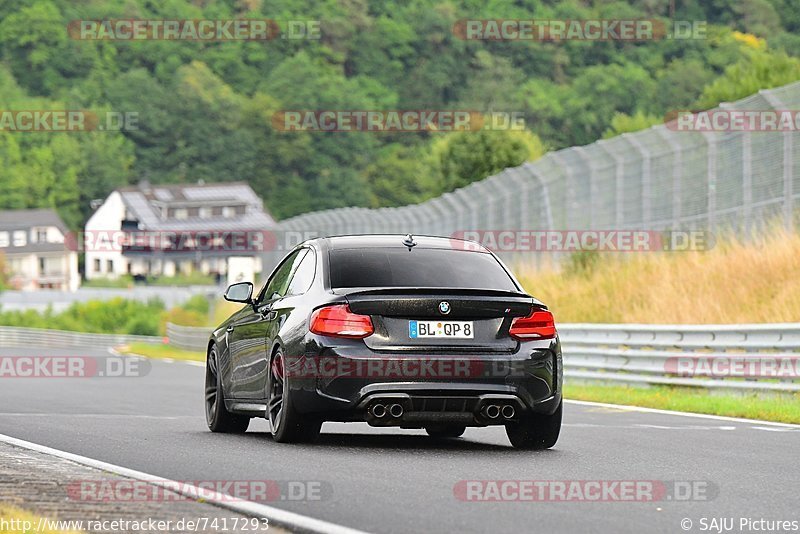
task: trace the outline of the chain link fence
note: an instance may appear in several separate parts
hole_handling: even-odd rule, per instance
[[[283,231],[310,236],[326,236],[347,234],[410,233],[448,236],[464,231],[513,230],[622,230],[665,231],[707,230],[713,233],[727,231],[744,239],[776,223],[792,231],[796,226],[795,204],[800,194],[800,134],[796,131],[677,131],[660,124],[647,130],[549,153],[543,157],[420,204],[394,208],[345,208],[309,213],[283,221],[280,226]],[[800,83],[763,91],[734,103],[720,105],[720,111],[793,111],[800,109]],[[539,263],[543,255],[536,252],[499,251],[504,260]],[[271,268],[285,251],[266,257],[265,268]]]

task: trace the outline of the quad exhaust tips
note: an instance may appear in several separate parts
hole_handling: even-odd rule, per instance
[[[475,401],[470,405],[468,401],[453,409],[453,403],[435,405],[433,410],[424,410],[426,404],[422,403],[422,409],[415,408],[412,399],[398,395],[384,395],[371,398],[366,403],[366,421],[377,426],[418,423],[419,421],[441,422],[442,417],[479,425],[496,424],[504,424],[514,421],[518,416],[518,409],[524,409],[524,404],[508,395],[485,395]],[[406,414],[406,409],[411,411]]]
[[[389,405],[385,405],[380,403],[375,403],[370,410],[372,415],[376,418],[381,419],[388,415],[394,418],[399,418],[403,415],[404,411],[403,406],[397,403]]]
[[[514,418],[516,411],[513,405],[507,404],[506,405],[488,404],[484,410],[485,415],[490,419],[498,419],[501,415],[505,419],[510,419]]]

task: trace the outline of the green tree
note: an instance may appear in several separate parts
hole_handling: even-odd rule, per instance
[[[642,112],[638,112],[632,116],[622,113],[616,113],[612,119],[610,126],[603,134],[603,139],[607,139],[625,133],[634,132],[645,129],[660,123],[665,119],[650,115],[647,115]]]
[[[365,179],[371,186],[372,196],[371,207],[392,206],[401,206],[420,202],[436,195],[439,191],[441,186],[437,181],[432,168],[420,154],[420,149],[395,144],[389,146],[382,150],[375,162],[367,166],[364,172]]]
[[[594,66],[584,69],[573,83],[573,90],[563,93],[564,118],[559,127],[570,134],[564,140],[570,145],[583,145],[598,139],[608,127],[614,114],[620,112],[630,115],[637,111],[638,95],[645,94],[652,94],[654,90],[654,83],[648,72],[640,66],[629,63],[623,65]]]
[[[708,21],[708,39],[668,39],[642,43],[615,41],[511,42],[461,39],[453,30],[455,21],[466,18],[513,19],[645,19],[670,17],[669,4],[658,0],[584,2],[580,0],[488,0],[481,2],[330,0],[196,0],[0,1],[0,102],[4,109],[85,109],[139,113],[139,130],[114,133],[24,135],[8,132],[0,133],[0,207],[56,206],[70,225],[82,225],[91,199],[103,197],[113,188],[145,178],[157,182],[248,180],[276,216],[285,217],[312,210],[350,205],[377,206],[416,202],[532,157],[482,138],[500,134],[445,135],[437,133],[282,133],[270,123],[276,111],[330,109],[524,111],[530,131],[551,148],[590,143],[602,136],[644,127],[672,110],[711,106],[798,79],[797,62],[800,55],[800,15],[795,0],[691,0],[676,2],[675,19]],[[221,19],[238,17],[273,18],[287,31],[286,20],[321,20],[321,40],[194,42],[170,40],[127,41],[74,39],[67,31],[69,21],[80,19]]]
[[[727,102],[746,97],[763,89],[767,89],[791,83],[800,79],[800,59],[788,56],[782,52],[772,52],[765,50],[746,49],[746,54],[739,62],[726,68],[724,74],[705,87],[696,105],[703,109],[712,108],[722,102]]]
[[[476,132],[469,131],[452,133],[440,138],[433,144],[430,157],[438,175],[439,193],[451,191],[492,175],[506,168],[517,166],[525,162],[537,159],[544,154],[545,148],[538,137],[527,131],[501,130],[481,130]]]

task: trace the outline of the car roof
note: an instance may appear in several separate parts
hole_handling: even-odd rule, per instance
[[[408,234],[382,234],[378,235],[370,234],[368,235],[348,235],[319,238],[326,245],[329,250],[378,247],[383,248],[407,248],[406,241]],[[486,248],[475,242],[454,238],[435,236],[422,236],[412,235],[416,247],[428,249],[445,249],[481,252],[489,252]]]

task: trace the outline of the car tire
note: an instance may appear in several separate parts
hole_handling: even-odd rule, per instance
[[[216,346],[212,346],[207,353],[205,389],[205,409],[207,425],[212,432],[223,433],[245,433],[250,423],[250,417],[230,413],[225,406],[225,399],[218,362],[218,355]]]
[[[295,408],[292,401],[291,389],[284,372],[284,359],[282,350],[279,348],[271,358],[269,369],[269,379],[267,413],[267,417],[269,421],[273,440],[280,443],[295,443],[312,442],[318,437],[322,424],[321,420],[312,418],[299,413]]]
[[[539,414],[533,413],[521,414],[519,421],[506,424],[506,433],[511,443],[514,448],[532,450],[541,450],[553,447],[558,439],[561,427],[563,402],[560,402],[554,414]]]
[[[446,424],[442,425],[434,425],[425,427],[426,432],[430,437],[439,439],[450,438],[456,438],[462,436],[466,429],[466,426],[453,424]]]

